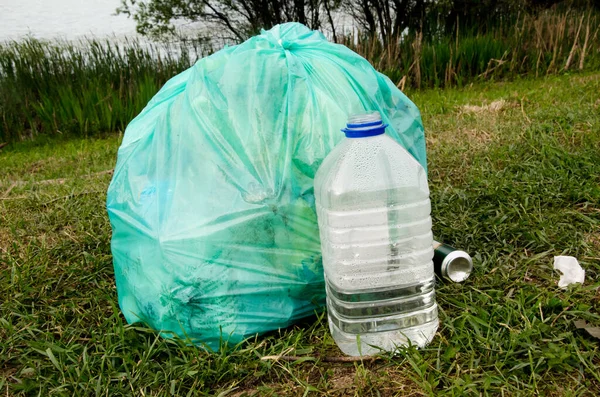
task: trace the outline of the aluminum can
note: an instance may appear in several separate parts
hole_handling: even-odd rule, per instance
[[[459,283],[464,281],[469,277],[473,267],[473,262],[471,256],[464,251],[459,250],[449,245],[434,241],[433,245],[434,251],[434,256],[433,260],[435,273],[440,277],[444,279]]]

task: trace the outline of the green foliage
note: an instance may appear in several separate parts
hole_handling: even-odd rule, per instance
[[[367,0],[263,0],[259,1],[237,0],[122,0],[117,12],[135,19],[139,33],[155,37],[171,36],[177,33],[176,22],[201,23],[200,35],[204,38],[224,40],[228,42],[240,42],[259,32],[285,22],[299,22],[313,29],[327,29],[336,42],[337,32],[356,26],[361,34],[379,38],[385,43],[405,33],[413,34],[420,33],[427,39],[454,34],[458,30],[477,28],[480,33],[485,33],[507,23],[512,24],[522,13],[535,13],[548,8],[580,10],[598,5],[592,0],[504,0],[490,1],[468,0]],[[338,18],[342,12],[344,18]]]
[[[338,6],[339,0],[267,0],[263,1],[231,0],[122,0],[117,12],[133,18],[136,22],[138,33],[155,37],[161,37],[177,35],[176,22],[200,22],[203,28],[199,33],[203,39],[218,40],[230,43],[239,43],[260,32],[261,29],[269,29],[275,25],[287,22],[298,22],[308,26],[313,29],[319,29],[327,22],[333,29],[333,21],[331,11]]]
[[[121,6],[116,10],[118,14],[123,14],[135,20],[138,33],[156,37],[163,37],[175,34],[176,30],[172,22],[175,20],[186,20],[192,22],[206,18],[206,9],[204,1],[160,0],[145,1],[127,0],[121,0]]]
[[[438,334],[426,349],[410,348],[372,362],[332,362],[341,355],[329,333],[326,318],[318,316],[296,326],[249,340],[227,351],[206,352],[179,340],[163,339],[142,325],[126,325],[118,308],[110,250],[110,227],[105,210],[105,194],[121,136],[67,140],[56,137],[12,144],[0,150],[0,359],[0,394],[12,396],[147,395],[160,396],[231,395],[423,396],[507,395],[592,396],[600,395],[600,342],[572,324],[578,319],[600,326],[600,151],[599,72],[521,80],[511,83],[475,85],[467,89],[409,91],[409,95],[421,110],[427,138],[435,236],[474,255],[475,273],[463,284],[439,283],[436,288],[441,323]],[[553,255],[575,255],[587,272],[584,285],[562,290],[557,287],[558,274],[551,269]],[[299,357],[291,362],[281,355]]]

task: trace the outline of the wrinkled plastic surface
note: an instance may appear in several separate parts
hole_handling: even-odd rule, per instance
[[[128,323],[143,322],[167,335],[177,335],[215,349],[224,340],[234,344],[249,336],[282,328],[324,307],[325,292],[312,180],[323,159],[344,136],[340,131],[349,115],[366,110],[379,110],[389,127],[387,133],[406,148],[425,168],[426,162],[423,129],[418,109],[384,76],[376,72],[368,62],[344,46],[329,43],[322,34],[295,23],[279,25],[239,45],[223,49],[169,80],[126,129],[106,202],[113,232],[112,247],[119,304]]]

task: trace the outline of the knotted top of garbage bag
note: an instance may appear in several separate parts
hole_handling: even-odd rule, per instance
[[[271,30],[263,30],[262,28],[260,37],[264,38],[273,44],[278,45],[287,50],[292,50],[295,44],[300,42],[319,41],[327,41],[326,37],[320,32],[311,30],[307,27],[299,23],[292,22],[274,26]]]

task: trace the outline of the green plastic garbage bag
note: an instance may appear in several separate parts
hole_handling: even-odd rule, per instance
[[[226,48],[197,62],[193,67],[170,79],[126,129],[106,202],[112,228],[112,252],[120,307],[128,323],[143,322],[166,335],[177,335],[214,349],[224,341],[236,343],[251,335],[285,327],[323,307],[325,294],[312,180],[325,155],[345,136],[340,131],[350,114],[377,109],[390,126],[386,132],[401,143],[425,168],[426,162],[423,128],[418,110],[385,76],[377,72],[367,61],[344,46],[328,42],[323,35],[295,22],[276,26],[239,45]]]

